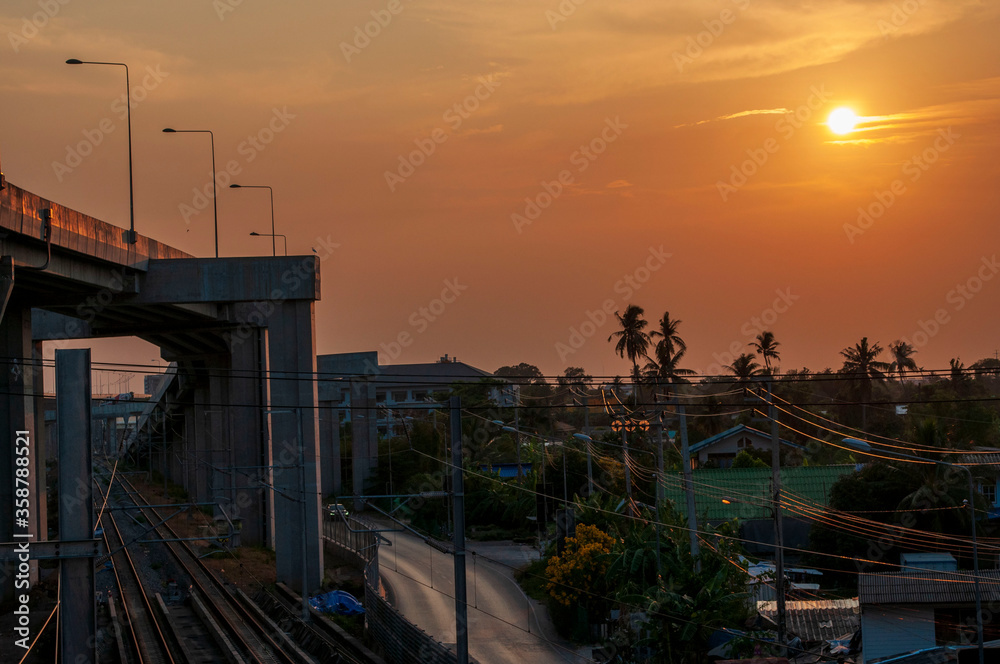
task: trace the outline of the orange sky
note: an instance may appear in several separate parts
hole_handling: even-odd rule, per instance
[[[638,303],[653,321],[666,310],[682,321],[690,368],[713,372],[753,336],[759,318],[782,342],[782,368],[840,366],[839,350],[866,335],[884,346],[903,336],[918,345],[917,364],[941,369],[956,355],[968,364],[1000,349],[997,332],[1000,279],[996,274],[1000,134],[1000,3],[921,0],[792,3],[778,0],[475,2],[359,0],[333,3],[208,0],[153,3],[15,1],[2,7],[0,153],[6,177],[21,187],[122,226],[129,223],[122,69],[62,64],[68,58],[129,63],[132,79],[136,230],[200,256],[213,256],[211,207],[194,213],[193,188],[211,183],[207,135],[163,135],[162,127],[214,130],[219,172],[231,161],[239,183],[274,187],[277,232],[287,234],[289,253],[305,253],[327,241],[341,245],[322,265],[323,297],[316,309],[319,353],[380,349],[394,363],[432,361],[447,352],[486,370],[526,360],[552,375],[573,364],[602,375],[628,371],[606,340],[615,327],[597,312]],[[218,202],[221,255],[266,255],[271,243],[248,232],[269,232],[267,193],[223,189]],[[824,124],[830,111],[844,104],[864,118],[857,132],[837,137]],[[392,348],[401,333],[410,345]]]

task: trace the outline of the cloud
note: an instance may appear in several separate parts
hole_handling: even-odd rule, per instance
[[[765,109],[760,109],[748,110],[721,116],[714,118],[690,123],[686,123],[673,126],[677,128],[688,126],[695,126],[712,122],[721,121],[756,115],[782,115],[792,113],[791,109],[783,108]]]

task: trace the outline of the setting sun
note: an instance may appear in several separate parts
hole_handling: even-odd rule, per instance
[[[827,124],[831,131],[838,134],[846,134],[854,130],[859,118],[854,111],[846,107],[839,107],[831,112],[828,118]]]

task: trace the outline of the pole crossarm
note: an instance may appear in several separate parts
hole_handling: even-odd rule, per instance
[[[91,539],[93,540],[69,541],[51,541],[31,542],[27,544],[28,552],[28,558],[32,560],[56,560],[86,558],[97,558],[105,555],[102,539]],[[0,544],[0,562],[17,562],[24,551],[25,542],[9,542]]]

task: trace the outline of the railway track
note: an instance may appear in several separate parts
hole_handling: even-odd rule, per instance
[[[229,650],[227,660],[235,656],[248,664],[322,664],[311,656],[300,650],[288,636],[242,602],[199,559],[188,543],[175,541],[164,543],[174,559],[190,578],[192,597],[198,598],[205,613],[225,637]],[[115,478],[150,523],[158,523],[164,519],[156,509],[149,506],[128,480],[122,477]],[[153,529],[157,536],[163,539],[180,539],[169,525],[165,523]]]
[[[105,512],[101,518],[101,525],[104,529],[104,538],[113,566],[112,570],[119,590],[120,608],[123,614],[120,620],[127,625],[126,638],[120,649],[121,656],[127,660],[122,664],[177,664],[170,651],[170,647],[147,595],[142,586],[136,566],[128,549],[123,546],[124,541],[112,512]],[[116,630],[121,640],[122,630]]]

